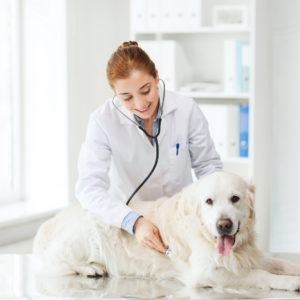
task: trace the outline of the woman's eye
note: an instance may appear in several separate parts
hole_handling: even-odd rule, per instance
[[[147,91],[142,93],[143,95],[147,95],[150,91],[150,89]],[[128,98],[123,99],[126,101],[130,100],[132,97],[132,96]]]
[[[150,88],[149,90],[141,94],[145,95],[149,93],[150,92]]]
[[[206,203],[210,205],[214,205],[213,204],[212,198],[211,200],[210,198],[206,200]]]

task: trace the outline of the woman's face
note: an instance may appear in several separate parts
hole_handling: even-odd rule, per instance
[[[133,71],[130,77],[126,79],[119,79],[114,83],[114,87],[116,95],[120,100],[125,108],[129,111],[141,118],[145,120],[151,118],[155,114],[158,103],[158,94],[157,85],[159,81],[155,79],[150,75],[142,71]],[[156,74],[158,79],[158,72],[156,69]]]

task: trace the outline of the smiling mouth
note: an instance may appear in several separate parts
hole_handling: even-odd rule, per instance
[[[142,110],[134,109],[137,111],[141,113],[144,113],[148,111],[151,105],[151,102],[148,107],[146,109]]]
[[[235,234],[233,235],[225,235],[218,237],[215,236],[215,239],[217,239],[217,249],[219,254],[223,256],[225,256],[229,254],[231,250],[231,249],[235,243],[235,238],[237,234],[240,230],[240,221],[238,224],[238,228]]]

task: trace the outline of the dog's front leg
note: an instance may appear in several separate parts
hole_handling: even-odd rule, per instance
[[[283,275],[300,276],[300,265],[293,264],[287,261],[275,258],[273,258],[265,256],[261,264],[261,268],[269,272],[274,274]]]
[[[216,287],[238,289],[260,289],[264,290],[273,289],[294,291],[299,290],[300,286],[300,277],[288,276],[281,276],[272,274],[264,270],[258,269],[242,270],[240,275],[231,272],[224,268],[207,268],[206,270],[201,272],[196,275],[194,271],[194,276],[189,276],[189,278],[186,278],[185,283],[189,285],[204,287]],[[198,269],[199,272],[202,269]]]

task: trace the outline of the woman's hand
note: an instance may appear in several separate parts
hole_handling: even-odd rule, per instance
[[[163,244],[157,227],[149,221],[143,218],[144,217],[139,217],[135,223],[133,229],[136,238],[139,244],[140,244],[150,249],[155,249],[163,254],[166,250]]]

